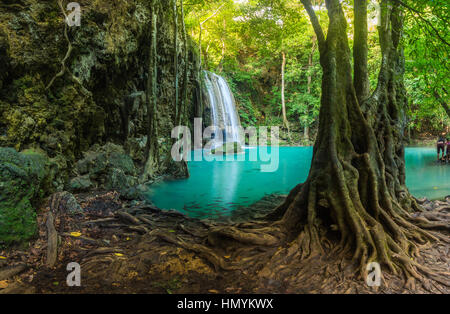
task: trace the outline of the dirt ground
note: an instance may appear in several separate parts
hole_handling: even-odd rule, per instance
[[[75,195],[83,210],[81,214],[69,214],[65,209],[64,200],[54,196],[49,203],[41,208],[38,215],[39,235],[25,248],[12,248],[0,252],[0,293],[210,293],[437,293],[449,293],[449,287],[429,279],[407,288],[402,277],[383,272],[383,283],[379,288],[369,287],[364,280],[355,276],[356,270],[348,260],[332,255],[327,255],[305,260],[291,259],[292,253],[289,247],[242,247],[238,249],[225,246],[217,247],[213,251],[203,249],[215,242],[207,233],[212,228],[232,223],[238,227],[252,227],[247,221],[263,216],[283,201],[284,196],[269,196],[247,208],[236,211],[227,222],[203,221],[189,218],[175,211],[162,211],[155,207],[144,203],[122,201],[114,191]],[[450,244],[436,243],[423,250],[418,262],[448,275],[450,268]],[[46,220],[50,211],[56,216],[54,225],[58,235],[58,243],[55,265],[48,265],[49,244]],[[70,287],[65,283],[69,272],[66,268],[71,261],[81,265],[81,287]],[[425,202],[427,210],[439,209],[447,217],[450,210],[450,198],[445,202]],[[245,266],[237,268],[217,267],[219,259]],[[265,257],[280,256],[275,264]]]

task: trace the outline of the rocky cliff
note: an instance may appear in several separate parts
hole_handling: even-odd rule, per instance
[[[71,13],[66,7],[69,1],[39,0],[2,0],[0,4],[0,147],[11,147],[18,151],[29,149],[35,152],[42,152],[55,170],[51,190],[67,189],[72,181],[76,188],[84,178],[87,187],[117,188],[112,182],[139,182],[147,157],[148,128],[152,123],[156,130],[150,139],[151,147],[156,147],[155,160],[146,171],[155,176],[165,174],[185,174],[186,169],[181,169],[171,161],[170,152],[172,142],[170,134],[176,121],[175,96],[175,29],[174,11],[170,1],[126,0],[114,1],[78,0],[81,10],[81,26],[68,26],[63,15]],[[185,124],[191,121],[198,95],[196,79],[197,57],[192,43],[189,39],[185,42],[180,15],[178,21],[177,41],[179,98],[186,87],[186,103],[180,123]],[[156,83],[156,106],[149,116],[149,79],[151,70],[152,16],[156,17]],[[89,168],[83,166],[112,154],[117,162],[108,162],[102,173],[96,172],[90,177]],[[125,169],[113,169],[113,165],[126,165]],[[183,79],[186,68],[187,80]]]
[[[57,1],[24,0],[20,1],[3,1],[0,7],[0,146],[11,146],[21,151],[25,148],[39,146],[52,158],[63,157],[70,168],[93,144],[111,142],[124,146],[126,150],[138,164],[143,162],[148,122],[145,98],[149,61],[151,13],[150,1],[141,0],[127,1],[103,1],[87,0],[79,1],[81,8],[81,26],[68,27],[64,22],[64,16]],[[174,94],[174,29],[173,10],[169,1],[156,1],[157,25],[157,108],[152,119],[157,122],[159,155],[161,161],[165,159],[170,145],[170,133],[175,121]],[[195,99],[194,49],[190,49],[188,61],[188,108],[195,107],[191,100]],[[182,27],[178,27],[179,85],[183,88],[182,72],[184,68]],[[64,9],[67,2],[62,1]]]

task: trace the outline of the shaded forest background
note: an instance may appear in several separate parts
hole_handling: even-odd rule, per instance
[[[200,44],[203,68],[220,74],[227,78],[235,94],[242,125],[283,125],[282,95],[283,89],[282,71],[284,67],[284,94],[287,120],[294,134],[294,140],[303,144],[311,144],[317,132],[321,85],[321,70],[317,45],[313,29],[300,2],[284,0],[217,0],[211,1],[194,0],[186,2],[186,25],[190,36]],[[448,51],[448,34],[444,18],[449,14],[444,1],[415,1],[406,11],[404,42],[405,66],[405,83],[409,98],[407,118],[411,138],[432,137],[440,133],[449,131],[450,121],[448,114],[448,94],[445,87],[449,86]],[[369,0],[369,67],[371,91],[375,90],[381,59],[381,53],[377,30],[377,3]],[[351,48],[353,37],[353,18],[352,1],[343,1]],[[322,25],[329,23],[324,1],[315,1],[315,9]]]

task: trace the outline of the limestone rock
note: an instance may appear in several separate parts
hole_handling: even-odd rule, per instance
[[[49,162],[46,156],[33,151],[27,151],[20,153],[11,148],[0,148],[0,245],[13,243],[28,239],[34,235],[36,231],[36,212],[34,207],[34,203],[46,195],[51,187],[51,179],[49,173]]]
[[[228,142],[230,143],[225,143],[221,146],[217,148],[211,150],[211,154],[224,154],[222,155],[235,154],[241,153],[244,151],[243,150],[240,144],[236,142]]]

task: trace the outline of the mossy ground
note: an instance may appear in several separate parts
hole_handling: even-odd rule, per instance
[[[43,155],[33,151],[26,151],[22,153],[17,153],[13,148],[0,148],[0,245],[7,245],[13,243],[18,243],[28,239],[35,235],[37,230],[36,221],[36,212],[34,208],[38,203],[50,190],[51,182],[48,159]]]

